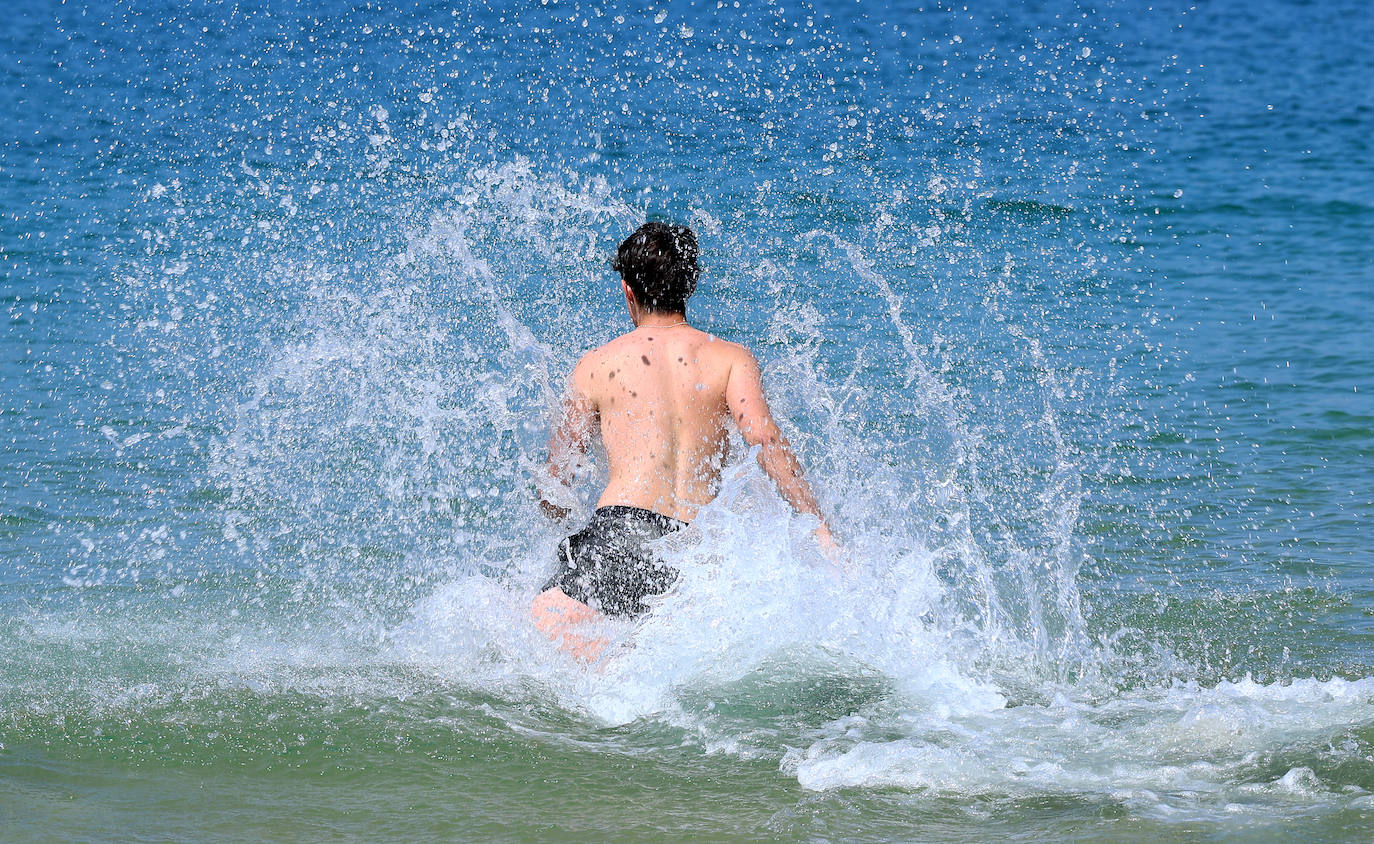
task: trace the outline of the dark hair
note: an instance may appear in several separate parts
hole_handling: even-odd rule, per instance
[[[650,311],[685,314],[687,300],[694,292],[699,275],[697,240],[689,227],[648,221],[620,245],[611,265],[622,276],[640,305]]]

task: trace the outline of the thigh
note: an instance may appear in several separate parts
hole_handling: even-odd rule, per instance
[[[546,590],[538,595],[531,604],[531,611],[536,627],[547,634],[568,625],[582,624],[598,620],[602,616],[586,604],[568,596],[560,589],[555,587]]]

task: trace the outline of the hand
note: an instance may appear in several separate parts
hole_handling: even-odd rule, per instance
[[[841,550],[828,525],[822,522],[813,533],[821,549],[829,561],[840,568]]]
[[[550,502],[541,496],[539,503],[541,509],[545,516],[556,523],[560,523],[570,515],[571,510]]]

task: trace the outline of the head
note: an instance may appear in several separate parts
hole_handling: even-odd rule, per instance
[[[685,315],[687,301],[694,291],[699,276],[697,240],[689,227],[648,221],[620,245],[611,267],[620,273],[628,300],[632,297],[631,308],[637,307],[643,312]]]

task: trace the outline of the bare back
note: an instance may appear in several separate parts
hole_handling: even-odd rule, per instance
[[[671,326],[643,326],[587,354],[574,370],[572,388],[598,417],[609,465],[609,480],[597,506],[620,504],[644,508],[688,522],[715,496],[729,443],[727,425],[731,415],[728,391],[732,369],[744,357],[753,358],[741,347],[685,325]]]
[[[757,461],[786,501],[799,513],[814,515],[822,521],[816,533],[826,548],[834,548],[830,533],[794,453],[773,418],[764,394],[760,368],[754,356],[743,346],[721,340],[684,324],[641,324],[635,330],[585,355],[574,370],[561,417],[550,439],[549,472],[553,479],[566,484],[578,456],[587,452],[593,430],[599,426],[608,458],[610,477],[597,506],[626,505],[647,509],[687,522],[716,495],[728,447],[730,424],[736,426],[746,446],[758,446]],[[567,515],[568,509],[554,504],[541,494],[541,503],[552,516]]]

